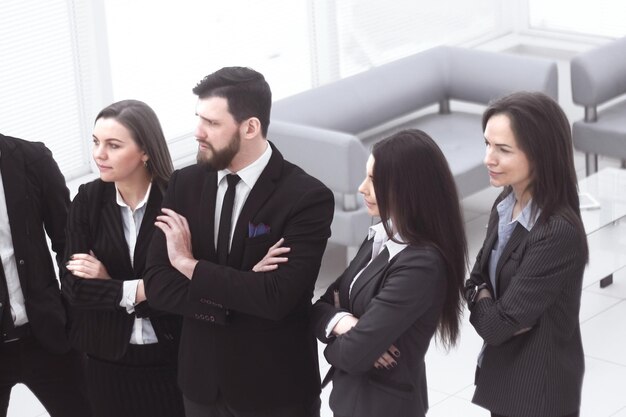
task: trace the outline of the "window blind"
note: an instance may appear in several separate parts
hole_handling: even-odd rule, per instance
[[[574,2],[566,0],[528,0],[530,28],[616,38],[626,36],[626,26],[623,21],[626,16],[626,3],[622,0],[596,0],[592,2]]]
[[[86,145],[89,138],[85,137],[80,99],[79,75],[77,69],[73,29],[75,16],[72,3],[67,0],[1,0],[0,5],[0,111],[0,133],[33,141],[43,141],[51,150],[63,173],[69,179],[89,172],[89,162]]]
[[[397,0],[386,2],[375,0],[317,0],[313,2],[316,26],[326,25],[318,31],[317,60],[314,65],[317,69],[317,83],[322,84],[369,69],[441,44],[460,44],[494,32],[499,28],[501,4],[498,0],[477,0],[470,2],[459,0],[441,0],[433,1]],[[329,38],[323,39],[323,33],[332,33]],[[329,22],[336,26],[328,29]]]
[[[156,2],[152,0],[107,0],[105,4],[113,94],[115,100],[132,98],[144,101],[154,109],[162,124],[174,161],[196,148],[192,136],[195,123],[195,108],[196,98],[190,91],[204,76],[224,66],[248,66],[263,73],[272,87],[274,100],[310,87],[311,79],[307,17],[308,11],[305,0],[233,0],[217,2],[183,0],[175,2]]]

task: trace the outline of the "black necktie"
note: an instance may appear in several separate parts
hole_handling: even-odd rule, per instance
[[[12,330],[14,326],[11,311],[8,292],[8,287],[3,267],[0,261],[0,332],[1,330],[0,339],[0,344],[4,338],[6,333]]]
[[[220,218],[217,245],[217,251],[218,263],[226,266],[229,252],[229,244],[233,209],[236,186],[240,179],[240,177],[234,174],[226,175],[228,186],[223,202]]]

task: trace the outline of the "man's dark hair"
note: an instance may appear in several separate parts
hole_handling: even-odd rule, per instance
[[[229,111],[238,124],[249,118],[254,117],[258,118],[261,123],[262,134],[266,138],[270,120],[270,115],[272,99],[270,87],[261,73],[245,67],[225,67],[208,75],[193,88],[193,93],[201,99],[212,97],[221,97],[227,100]]]

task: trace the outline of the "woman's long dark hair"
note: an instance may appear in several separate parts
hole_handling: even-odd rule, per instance
[[[507,116],[518,147],[523,151],[529,162],[531,179],[528,187],[533,203],[542,210],[537,222],[543,222],[554,214],[560,214],[578,230],[586,259],[588,258],[588,250],[586,236],[580,214],[577,178],[574,164],[573,149],[570,125],[566,116],[560,106],[551,97],[539,92],[516,92],[492,102],[484,112],[482,120],[483,132],[491,116],[502,114]],[[511,187],[507,187],[504,192],[511,193]]]
[[[424,131],[411,129],[401,131],[375,144],[371,153],[374,159],[373,176],[374,189],[381,218],[388,236],[393,237],[394,233],[389,227],[387,220],[392,219],[394,229],[406,243],[413,245],[431,244],[437,248],[445,261],[447,285],[443,311],[438,325],[439,337],[446,347],[455,346],[459,333],[459,324],[462,311],[461,297],[467,263],[467,246],[462,217],[455,183],[447,162],[439,147]]]
[[[156,114],[146,103],[136,100],[124,100],[113,103],[101,110],[95,119],[96,121],[101,118],[110,118],[115,120],[128,129],[137,145],[148,155],[147,168],[153,180],[162,191],[166,188],[173,169],[171,158],[161,126]]]

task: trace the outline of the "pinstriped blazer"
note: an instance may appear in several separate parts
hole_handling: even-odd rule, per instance
[[[534,226],[529,233],[522,225],[517,225],[496,266],[497,299],[484,298],[477,302],[471,312],[470,321],[486,345],[481,365],[477,372],[475,392],[473,402],[498,414],[514,417],[559,417],[579,410],[584,366],[584,359],[579,322],[579,313],[585,258],[582,243],[586,237],[560,215],[556,214]],[[479,253],[470,278],[477,283],[486,282],[494,294],[488,275],[490,254],[497,239],[498,215],[495,205],[492,210],[484,245]],[[515,332],[528,327],[532,329],[516,336]]]
[[[120,307],[124,280],[142,279],[145,266],[147,251],[155,227],[153,222],[160,211],[162,193],[156,185],[152,187],[136,243],[133,266],[130,259],[128,246],[124,236],[123,225],[119,206],[116,202],[115,185],[98,180],[81,185],[71,205],[66,230],[67,243],[65,253],[65,263],[73,253],[88,253],[91,249],[104,265],[112,278],[108,280],[90,280],[78,278],[65,268],[61,279],[63,295],[72,307],[71,312],[70,341],[75,348],[99,358],[110,360],[117,360],[126,352],[135,317],[149,317],[159,342],[176,350],[179,338],[181,319],[178,315],[167,314],[151,309],[147,301],[137,305],[133,314],[128,314],[125,308]]]
[[[66,353],[70,348],[66,333],[66,313],[56,278],[54,265],[46,239],[47,234],[59,265],[62,259],[65,245],[64,231],[69,203],[69,192],[65,184],[65,180],[50,152],[42,143],[30,142],[0,134],[0,170],[2,174],[7,211],[15,257],[17,261],[18,274],[22,290],[25,297],[27,315],[35,337],[47,350],[56,353]]]

